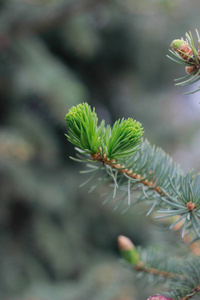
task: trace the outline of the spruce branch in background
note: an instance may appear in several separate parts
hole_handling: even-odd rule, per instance
[[[177,63],[185,66],[185,70],[189,74],[185,76],[174,80],[176,81],[180,81],[175,85],[185,86],[193,84],[200,80],[200,38],[198,30],[196,30],[196,34],[198,42],[198,51],[196,48],[194,44],[194,40],[191,32],[185,34],[185,41],[182,37],[182,39],[176,39],[172,41],[171,46],[172,50],[169,50],[173,57],[167,55],[168,58]],[[199,88],[191,92],[185,93],[186,94],[192,94],[196,92],[200,91],[200,86]]]
[[[120,236],[118,241],[121,253],[127,263],[131,266],[134,271],[138,272],[151,281],[158,282],[164,282],[170,289],[156,299],[179,299],[186,300],[194,296],[200,292],[200,256],[194,255],[192,244],[200,240],[200,174],[195,175],[191,170],[185,173],[172,160],[162,149],[150,145],[148,141],[142,139],[143,131],[142,125],[135,120],[129,118],[116,121],[112,127],[108,124],[105,128],[105,123],[103,120],[98,127],[98,119],[94,108],[93,111],[87,103],[83,103],[72,107],[66,116],[66,122],[69,132],[67,136],[68,140],[76,146],[78,161],[87,163],[88,169],[83,173],[92,173],[92,176],[85,182],[88,183],[93,177],[98,175],[97,183],[91,187],[91,191],[105,183],[110,183],[111,190],[103,195],[106,201],[115,199],[117,209],[127,198],[127,206],[126,210],[141,202],[145,202],[149,207],[147,214],[160,219],[167,218],[169,221],[170,229],[176,229],[181,223],[181,237],[183,241],[189,243],[191,249],[188,258],[185,257],[179,258],[164,253],[162,249],[146,249],[136,248],[128,238]],[[131,198],[132,194],[134,194],[134,199]]]
[[[22,15],[17,15],[8,23],[7,28],[5,34],[8,36],[14,36],[23,37],[45,32],[50,29],[61,24],[82,13],[93,9],[100,4],[103,5],[110,3],[113,0],[98,0],[68,1],[64,2],[61,1],[60,5],[53,10],[47,6],[51,6],[52,2],[58,2],[53,0],[52,1],[40,0],[36,1],[22,0],[19,2],[26,2],[27,5],[30,5],[31,10],[33,6],[37,5],[41,7],[41,12],[37,13],[32,16]]]

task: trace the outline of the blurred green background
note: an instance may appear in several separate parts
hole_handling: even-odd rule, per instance
[[[200,29],[199,22],[200,6],[198,0],[101,0],[0,0],[0,7],[0,195],[0,299],[59,300],[143,300],[152,292],[151,288],[139,284],[132,273],[119,263],[119,256],[117,248],[117,236],[121,234],[127,235],[138,245],[150,244],[153,238],[153,229],[146,225],[150,222],[140,210],[134,209],[123,215],[120,210],[113,212],[112,204],[102,205],[101,189],[88,194],[89,186],[77,187],[87,178],[78,172],[86,167],[68,159],[76,153],[63,134],[68,132],[63,119],[70,107],[84,101],[95,107],[100,120],[103,119],[112,124],[117,118],[132,117],[143,124],[146,138],[152,143],[161,147],[186,169],[194,168],[197,173],[200,167],[199,151],[200,141],[199,124],[200,94],[184,95],[190,88],[174,87],[174,78],[185,76],[182,67],[171,62],[166,56],[172,40],[184,36],[186,31]]]

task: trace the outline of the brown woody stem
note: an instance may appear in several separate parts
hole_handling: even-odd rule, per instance
[[[142,263],[143,262],[139,262],[134,268],[136,271],[142,271],[146,273],[149,273],[155,275],[160,275],[167,278],[172,278],[176,276],[178,276],[182,278],[184,278],[184,275],[177,274],[170,272],[159,270],[158,269],[145,267]]]
[[[200,286],[199,284],[196,288],[192,289],[191,293],[193,294],[189,296],[186,296],[180,299],[181,300],[187,300],[193,297],[195,293],[196,295],[199,291],[200,293]]]
[[[105,153],[102,157],[99,153],[96,153],[92,155],[91,156],[93,160],[101,161],[105,164],[110,166],[112,168],[117,170],[118,172],[126,174],[127,176],[131,178],[136,179],[141,183],[146,186],[148,186],[154,190],[159,194],[163,196],[165,196],[164,194],[159,187],[155,185],[152,181],[150,181],[147,179],[144,180],[144,176],[143,178],[140,174],[134,173],[129,169],[125,168],[121,165],[117,163],[116,162],[114,159],[108,160],[106,155]]]

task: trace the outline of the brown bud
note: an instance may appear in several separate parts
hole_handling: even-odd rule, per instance
[[[132,173],[131,176],[131,177],[135,178],[137,174],[136,173]]]
[[[116,163],[115,168],[121,169],[123,167],[119,164],[117,164]]]
[[[109,162],[109,164],[114,164],[116,162],[115,159],[111,159]]]
[[[195,208],[195,204],[194,203],[190,201],[190,202],[187,203],[187,208],[189,211],[193,211]]]
[[[185,69],[188,74],[192,74],[195,70],[195,67],[186,66],[186,68]]]
[[[91,156],[93,160],[100,160],[100,154],[98,153],[94,153],[96,154],[92,154]]]
[[[188,54],[190,56],[194,55],[193,54],[193,51],[192,50],[188,44],[183,44],[185,45],[179,46],[181,47],[177,50],[180,54],[182,58],[186,60],[188,59]],[[184,53],[187,54],[187,55],[182,54]],[[183,53],[181,53],[182,51]]]
[[[175,51],[179,53],[181,57],[185,60],[188,60],[188,54],[189,56],[193,56],[193,52],[191,48],[186,41],[180,40],[174,40],[171,45],[171,46]],[[187,55],[185,55],[186,53]]]
[[[129,169],[127,172],[128,175],[131,175],[132,173],[131,169],[130,171]]]

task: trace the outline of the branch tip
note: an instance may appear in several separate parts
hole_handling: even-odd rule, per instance
[[[118,238],[118,245],[120,250],[124,251],[128,251],[134,248],[134,244],[132,242],[128,237],[121,235]]]

